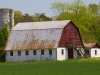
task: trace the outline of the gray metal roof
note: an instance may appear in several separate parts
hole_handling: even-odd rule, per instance
[[[69,21],[51,21],[51,22],[49,21],[45,23],[46,22],[38,22],[32,23],[34,22],[28,23],[20,23],[12,30],[8,39],[8,40],[5,50],[33,50],[42,49],[46,49],[57,48],[60,40],[61,36],[64,26],[65,26],[71,21],[67,20]],[[35,26],[36,24],[38,26]],[[34,26],[32,26],[33,24]],[[61,23],[62,22],[64,23]]]
[[[46,49],[50,48],[48,49],[53,48],[57,48],[61,35],[62,31],[62,29],[47,29],[43,30],[30,30],[16,31],[11,31],[11,33],[8,40],[7,45],[5,50],[29,50],[40,49],[44,49],[48,48]]]
[[[51,21],[37,22],[29,22],[19,23],[11,30],[22,30],[35,29],[43,29],[56,28],[63,28],[72,20],[65,20],[61,21]]]

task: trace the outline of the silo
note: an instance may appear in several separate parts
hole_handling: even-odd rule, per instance
[[[0,8],[0,28],[4,26],[2,25],[4,25],[8,23],[9,23],[9,29],[11,30],[14,26],[14,10],[7,8]]]

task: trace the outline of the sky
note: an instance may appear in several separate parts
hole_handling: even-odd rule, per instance
[[[34,15],[36,13],[45,13],[45,15],[51,17],[49,16],[54,16],[55,14],[51,9],[51,4],[55,2],[72,2],[75,0],[0,0],[0,8],[10,8],[16,11],[17,10],[21,11],[23,14],[27,13],[31,15]],[[83,0],[83,2],[87,5],[91,3],[96,3],[97,5],[100,1],[100,0]]]

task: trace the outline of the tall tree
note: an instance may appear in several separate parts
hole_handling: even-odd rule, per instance
[[[66,8],[68,7],[68,3],[56,2],[55,2],[51,5],[51,9],[53,10],[53,13],[54,11],[57,15],[63,12],[66,12]]]
[[[7,40],[9,35],[9,33],[8,28],[7,30],[8,25],[5,25],[4,27],[0,29],[0,61],[4,61],[5,59],[5,53],[4,49],[6,45]]]
[[[22,22],[23,16],[22,12],[17,10],[18,11],[14,11],[14,19],[15,25],[20,22]]]

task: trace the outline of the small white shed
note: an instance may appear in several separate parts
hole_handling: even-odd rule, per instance
[[[89,54],[91,58],[96,58],[100,57],[100,46],[96,43],[88,43],[84,44],[84,46],[85,48]]]

